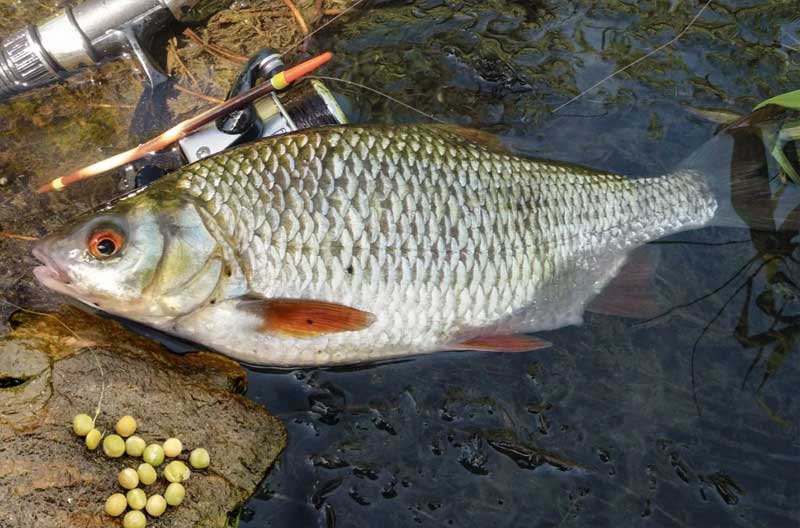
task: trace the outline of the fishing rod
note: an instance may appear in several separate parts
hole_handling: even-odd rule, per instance
[[[88,0],[74,7],[64,7],[61,13],[37,25],[30,25],[17,31],[0,42],[0,101],[6,100],[35,88],[62,81],[81,70],[98,66],[104,62],[121,59],[133,55],[141,65],[151,89],[167,81],[167,76],[155,66],[147,50],[149,41],[164,27],[185,17],[200,0]]]
[[[253,125],[253,119],[240,116],[231,117],[233,112],[244,109],[259,99],[284,89],[331,60],[333,56],[331,52],[326,52],[286,70],[281,70],[282,64],[279,54],[270,54],[263,58],[258,56],[251,60],[235,85],[232,93],[255,82],[259,73],[266,71],[272,74],[266,82],[234,95],[226,101],[178,124],[159,135],[134,148],[55,179],[37,189],[37,193],[45,193],[54,190],[61,190],[70,185],[133,162],[158,152],[190,136],[208,124],[221,128],[219,133],[242,136],[245,130]],[[324,101],[332,111],[334,122],[346,122],[344,114],[332,98],[321,89],[317,89]],[[210,147],[204,146],[193,150],[186,148],[187,157],[190,162],[214,153]],[[296,124],[279,99],[275,98],[273,102],[290,127],[297,129]],[[248,127],[242,127],[230,121],[245,121]],[[270,135],[279,132],[270,129],[265,134],[259,129],[260,135]],[[232,141],[217,151],[232,145]]]

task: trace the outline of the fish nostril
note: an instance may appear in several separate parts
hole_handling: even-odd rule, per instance
[[[43,263],[46,263],[45,257],[39,246],[38,245],[33,248],[32,253],[34,257],[38,260]]]

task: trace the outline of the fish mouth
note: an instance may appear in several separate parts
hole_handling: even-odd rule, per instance
[[[71,280],[65,271],[58,266],[40,246],[36,246],[32,252],[34,257],[38,259],[43,265],[34,268],[33,272],[36,279],[45,286],[49,288],[63,293],[67,293],[71,284]]]

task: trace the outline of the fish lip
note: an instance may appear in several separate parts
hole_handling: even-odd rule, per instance
[[[33,256],[43,264],[34,268],[34,276],[47,287],[54,281],[66,286],[70,285],[71,281],[67,273],[56,264],[43,249],[39,243],[32,250]]]

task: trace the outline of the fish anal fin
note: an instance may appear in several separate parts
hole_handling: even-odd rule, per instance
[[[648,246],[638,249],[631,253],[627,260],[614,277],[605,287],[602,292],[589,303],[586,310],[594,313],[638,319],[648,319],[661,313],[663,309],[659,304],[655,292],[655,274],[658,255],[657,250]]]
[[[375,320],[374,315],[348,306],[324,301],[301,299],[276,298],[272,299],[245,301],[241,304],[245,309],[262,317],[263,323],[260,329],[262,332],[301,338],[310,338],[328,334],[362,330],[369,327]]]
[[[447,348],[453,350],[487,351],[492,352],[526,352],[550,347],[553,343],[528,335],[489,335],[474,337],[457,343]]]

